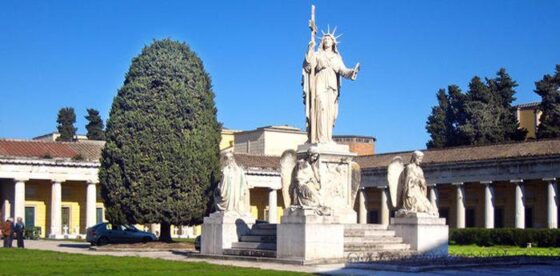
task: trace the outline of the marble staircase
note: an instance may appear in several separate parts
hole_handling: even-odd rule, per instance
[[[276,258],[276,224],[260,223],[253,225],[252,229],[246,234],[241,236],[240,241],[233,243],[231,249],[224,249],[223,255],[245,256]]]
[[[395,235],[395,231],[387,229],[387,226],[376,224],[346,224],[344,231],[344,255],[348,262],[362,262],[373,261],[383,259],[383,260],[399,258],[411,255],[415,252],[410,249],[410,245],[403,242],[402,238]]]

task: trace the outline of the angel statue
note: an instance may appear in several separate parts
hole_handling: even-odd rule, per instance
[[[281,164],[282,188],[283,195],[286,207],[293,206],[298,206],[312,208],[318,208],[321,206],[321,202],[319,192],[321,187],[318,164],[318,152],[310,147],[305,158],[298,160],[296,152],[292,150],[288,150],[284,152],[280,160]]]
[[[249,186],[243,169],[236,164],[233,154],[231,152],[227,152],[224,156],[225,161],[222,170],[222,180],[219,184],[215,192],[216,209],[220,211],[232,211],[241,215],[248,214],[250,210],[249,204]]]
[[[393,208],[397,208],[397,216],[405,216],[411,213],[424,213],[435,216],[439,216],[437,208],[431,204],[427,197],[427,187],[422,168],[420,167],[424,154],[419,151],[414,151],[412,155],[410,163],[404,167],[401,156],[396,156],[391,162],[388,167],[388,173],[387,177],[388,181],[391,200]]]

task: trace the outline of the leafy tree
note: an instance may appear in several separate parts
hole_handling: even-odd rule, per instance
[[[90,122],[86,125],[87,133],[87,138],[90,140],[105,140],[105,136],[103,128],[104,128],[104,124],[103,121],[100,116],[98,111],[94,109],[87,109],[88,115],[84,117]]]
[[[202,62],[186,44],[168,39],[155,41],[143,49],[141,54],[134,58],[122,86],[114,100],[107,124],[106,135],[107,142],[102,153],[100,180],[102,196],[106,203],[108,219],[114,223],[161,223],[161,231],[160,240],[170,241],[170,225],[190,225],[201,222],[203,217],[209,210],[211,195],[219,176],[219,147],[221,126],[217,121],[215,104],[210,78],[204,69]]]
[[[61,135],[55,140],[60,141],[74,141],[77,129],[73,126],[76,121],[76,116],[73,108],[69,107],[64,107],[59,110],[58,114],[57,123],[58,123],[57,127],[58,133]]]
[[[560,64],[556,66],[556,71],[554,75],[544,75],[543,79],[535,83],[536,84],[536,88],[535,92],[542,97],[540,108],[542,112],[540,119],[540,124],[537,129],[537,139],[560,137]]]

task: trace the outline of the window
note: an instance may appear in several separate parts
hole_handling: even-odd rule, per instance
[[[529,207],[525,208],[525,228],[532,228],[534,227],[533,222],[533,209],[532,207]]]
[[[477,226],[475,224],[476,220],[475,213],[475,209],[473,208],[467,208],[466,213],[466,227],[473,227]]]
[[[447,226],[448,224],[449,226],[449,209],[447,208],[439,208],[439,212],[440,216],[441,217],[445,218]]]
[[[98,224],[103,222],[103,208],[96,208],[96,223]]]
[[[371,210],[367,212],[369,213],[368,214],[367,223],[372,223],[376,224],[380,223],[379,220],[379,215],[378,210]]]
[[[503,213],[503,208],[501,207],[499,207],[494,209],[494,227],[497,228],[502,228],[504,227],[504,223],[503,218],[504,220]]]
[[[28,228],[28,227],[31,228],[35,226],[35,207],[25,207],[25,227]]]
[[[61,216],[62,223],[62,227],[67,226],[69,229],[70,225],[70,208],[68,207],[62,207],[62,218]]]

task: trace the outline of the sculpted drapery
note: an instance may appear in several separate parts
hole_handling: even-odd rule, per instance
[[[354,80],[358,71],[358,64],[354,70],[346,68],[338,51],[336,45],[336,39],[334,35],[327,33],[323,37],[317,51],[314,51],[315,44],[314,40],[310,41],[304,63],[303,68],[303,83],[306,108],[306,113],[309,139],[311,143],[332,143],[332,132],[338,113],[338,103],[340,91],[340,77]]]
[[[437,210],[427,198],[427,187],[423,171],[420,165],[423,158],[423,153],[417,151],[412,154],[411,162],[405,167],[404,172],[405,177],[402,194],[402,205],[403,209],[414,212],[417,212],[433,214],[437,214]]]
[[[222,170],[222,180],[217,188],[216,195],[216,209],[220,211],[232,211],[242,215],[244,214],[248,214],[250,210],[249,204],[249,189],[244,170],[236,164],[232,153],[226,153],[225,158],[225,165]]]

